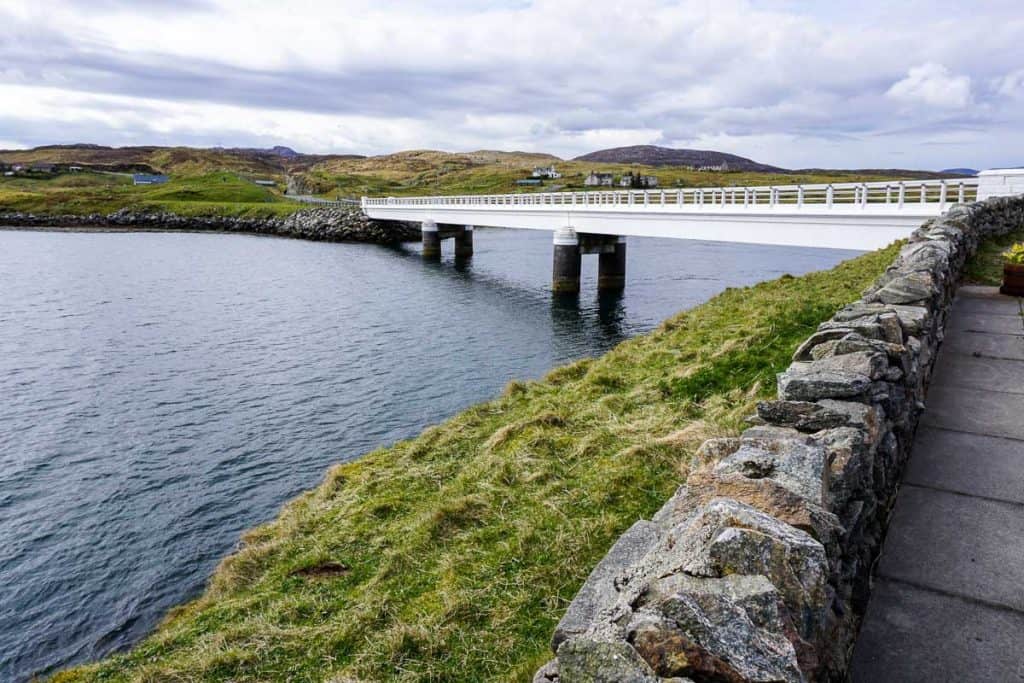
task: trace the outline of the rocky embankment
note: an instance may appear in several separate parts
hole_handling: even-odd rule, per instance
[[[0,213],[0,226],[52,228],[95,228],[201,232],[233,232],[279,236],[321,241],[391,244],[420,240],[420,227],[412,224],[368,219],[357,206],[304,209],[283,217],[254,218],[225,216],[184,216],[168,212],[122,209],[110,214],[56,215],[15,212]]]

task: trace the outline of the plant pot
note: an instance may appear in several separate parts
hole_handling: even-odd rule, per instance
[[[1017,297],[1024,297],[1024,264],[1016,264],[1004,263],[1003,283],[999,293]]]

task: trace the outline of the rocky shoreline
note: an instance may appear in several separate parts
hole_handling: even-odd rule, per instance
[[[420,226],[407,223],[370,220],[358,206],[303,209],[284,217],[252,218],[225,216],[183,216],[168,212],[122,209],[109,214],[67,215],[38,214],[25,212],[0,212],[0,226],[69,229],[106,229],[122,231],[136,231],[229,232],[277,236],[319,241],[391,244],[421,240]]]

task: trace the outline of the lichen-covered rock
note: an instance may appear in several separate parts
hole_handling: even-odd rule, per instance
[[[558,649],[558,683],[659,683],[659,678],[631,645],[624,641],[600,641],[576,637],[563,642]]]
[[[532,683],[558,683],[559,679],[559,664],[557,659],[552,659],[535,672]]]
[[[739,438],[727,437],[715,438],[706,440],[698,449],[695,454],[695,460],[700,464],[705,464],[717,462],[739,448],[740,442]]]
[[[800,615],[799,627],[802,638],[812,634],[822,620],[826,603],[828,566],[824,546],[810,535],[748,505],[729,499],[716,499],[697,510],[691,518],[673,528],[643,559],[643,576],[660,577],[682,572],[695,576],[718,577],[733,574],[765,575],[777,588],[791,612]]]
[[[819,399],[861,397],[869,393],[875,380],[882,379],[889,367],[886,355],[878,352],[863,351],[806,362],[795,362],[784,372],[779,375],[778,381],[779,397],[784,399],[811,401]]]
[[[824,449],[793,440],[777,441],[769,447],[745,445],[713,467],[715,473],[721,475],[737,474],[749,479],[770,479],[784,488],[818,506],[827,507],[827,479],[828,465]]]
[[[842,532],[841,524],[836,516],[774,480],[766,478],[750,478],[740,473],[722,474],[705,469],[692,472],[686,483],[671,500],[674,506],[671,518],[679,520],[689,511],[718,498],[729,498],[753,507],[807,533],[824,546],[831,557]]]
[[[659,676],[687,676],[695,679],[735,683],[756,682],[803,681],[793,644],[779,632],[760,627],[752,621],[747,611],[730,596],[720,593],[679,591],[666,596],[656,604],[637,613],[628,628],[628,638],[635,649]]]
[[[941,291],[941,285],[933,273],[926,271],[901,272],[880,287],[869,290],[864,297],[865,301],[871,302],[875,301],[888,304],[908,304],[929,301],[938,297]]]
[[[757,404],[758,415],[769,424],[793,428],[805,432],[813,432],[843,426],[861,426],[872,425],[872,429],[877,429],[879,416],[873,408],[862,403],[823,399],[817,402],[785,400],[762,401]]]
[[[586,632],[602,612],[609,613],[620,598],[620,582],[628,569],[640,560],[658,540],[659,524],[642,520],[637,522],[619,538],[608,553],[593,570],[571,603],[556,628],[552,640],[552,649],[557,651],[562,642],[572,637],[579,636]]]

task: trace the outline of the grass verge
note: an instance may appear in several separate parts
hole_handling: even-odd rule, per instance
[[[1002,255],[1011,245],[1024,241],[1024,228],[1002,236],[988,238],[981,242],[976,253],[966,265],[965,276],[965,283],[982,285],[997,286],[1002,284],[1004,259]]]
[[[541,381],[510,384],[500,398],[470,409],[414,438],[330,469],[321,485],[288,504],[274,521],[245,533],[241,549],[221,562],[202,597],[171,612],[155,633],[129,652],[57,674],[57,681],[526,681],[549,656],[548,641],[558,619],[593,566],[628,525],[653,513],[685,478],[693,450],[708,436],[737,433],[758,398],[774,393],[774,375],[788,364],[793,349],[840,306],[854,299],[896,256],[893,247],[850,260],[831,270],[726,291],[705,304],[671,318],[653,333],[627,341],[599,359],[585,360],[554,370]]]

